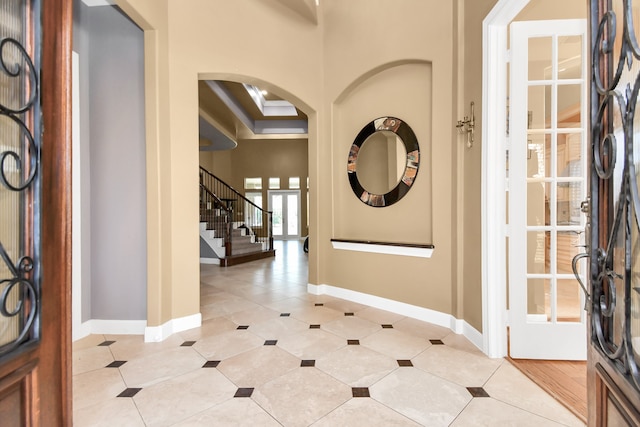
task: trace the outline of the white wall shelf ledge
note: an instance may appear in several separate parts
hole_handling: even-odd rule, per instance
[[[330,239],[334,249],[385,254],[393,255],[418,257],[427,258],[431,257],[435,248],[433,244],[418,244],[404,243],[386,242],[370,241],[343,239]]]

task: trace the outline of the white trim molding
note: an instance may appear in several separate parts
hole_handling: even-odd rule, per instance
[[[115,5],[115,0],[82,0],[86,5],[90,7],[99,6],[106,6]]]
[[[320,285],[307,284],[307,291],[314,295],[327,295],[366,305],[372,307],[384,310],[412,318],[448,328],[457,334],[462,334],[478,348],[482,350],[483,338],[482,334],[465,321],[448,314],[425,308],[368,294],[324,284]]]
[[[506,209],[505,194],[507,186],[505,173],[506,167],[506,138],[507,56],[507,27],[516,15],[528,4],[530,0],[499,0],[483,22],[483,53],[482,140],[483,144],[482,157],[482,197],[481,201],[482,223],[482,248],[481,252],[482,274],[483,324],[483,351],[490,357],[497,358],[507,355],[506,278]]]
[[[73,328],[72,338],[74,342],[89,335],[94,334],[127,335],[140,335],[144,334],[146,325],[146,320],[114,320],[92,319],[81,324],[79,328]]]
[[[332,240],[331,242],[334,249],[383,254],[429,258],[433,255],[434,247],[421,247],[405,245],[398,245],[380,244],[364,242],[351,242],[336,240]]]
[[[174,333],[202,326],[201,312],[193,315],[171,320],[160,326],[148,327],[146,320],[110,320],[94,319],[84,322],[78,327],[73,327],[72,340],[76,341],[92,334],[127,335],[144,335],[145,342],[159,342],[164,340]]]
[[[201,326],[202,322],[201,312],[196,314],[192,315],[170,320],[162,325],[150,327],[148,325],[144,330],[144,342],[159,342],[164,340],[174,333],[175,333]]]

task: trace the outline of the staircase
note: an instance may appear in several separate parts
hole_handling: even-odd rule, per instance
[[[265,211],[248,200],[241,194],[205,169],[200,167],[200,262],[229,266],[268,257],[276,256],[273,246],[271,212]]]

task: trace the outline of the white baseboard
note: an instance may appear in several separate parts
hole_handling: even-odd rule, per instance
[[[115,335],[144,335],[146,342],[157,342],[162,341],[172,334],[193,328],[201,326],[201,314],[199,313],[193,315],[171,320],[160,326],[152,327],[147,327],[147,320],[109,320],[93,319],[82,323],[79,328],[74,328],[72,332],[72,340],[76,341],[92,334]]]
[[[201,312],[196,314],[171,320],[159,326],[146,327],[144,331],[144,342],[158,342],[162,341],[174,333],[175,333],[201,326],[202,322]]]
[[[90,335],[92,333],[91,326],[91,321],[80,323],[79,326],[74,325],[72,329],[72,341],[74,342],[85,337]]]
[[[220,259],[218,258],[200,258],[200,263],[203,264],[212,264],[219,265],[220,263]]]
[[[114,320],[92,319],[81,324],[79,328],[74,328],[72,332],[72,340],[76,341],[91,334],[126,335],[141,335],[144,333],[146,325],[146,320]]]
[[[307,287],[308,292],[315,295],[327,295],[355,302],[427,322],[448,328],[457,334],[462,334],[477,347],[482,350],[483,346],[483,337],[481,333],[465,321],[461,319],[457,319],[452,315],[421,307],[376,296],[333,286],[329,285],[316,285],[308,284]]]

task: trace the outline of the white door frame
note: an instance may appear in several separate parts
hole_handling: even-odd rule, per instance
[[[482,271],[483,339],[483,350],[489,357],[500,358],[507,355],[506,258],[505,240],[507,235],[506,224],[506,201],[505,193],[507,186],[505,174],[506,166],[506,140],[507,54],[507,29],[509,24],[531,0],[499,0],[483,22],[483,80],[482,103],[482,175],[481,179],[482,245],[481,255]]]

